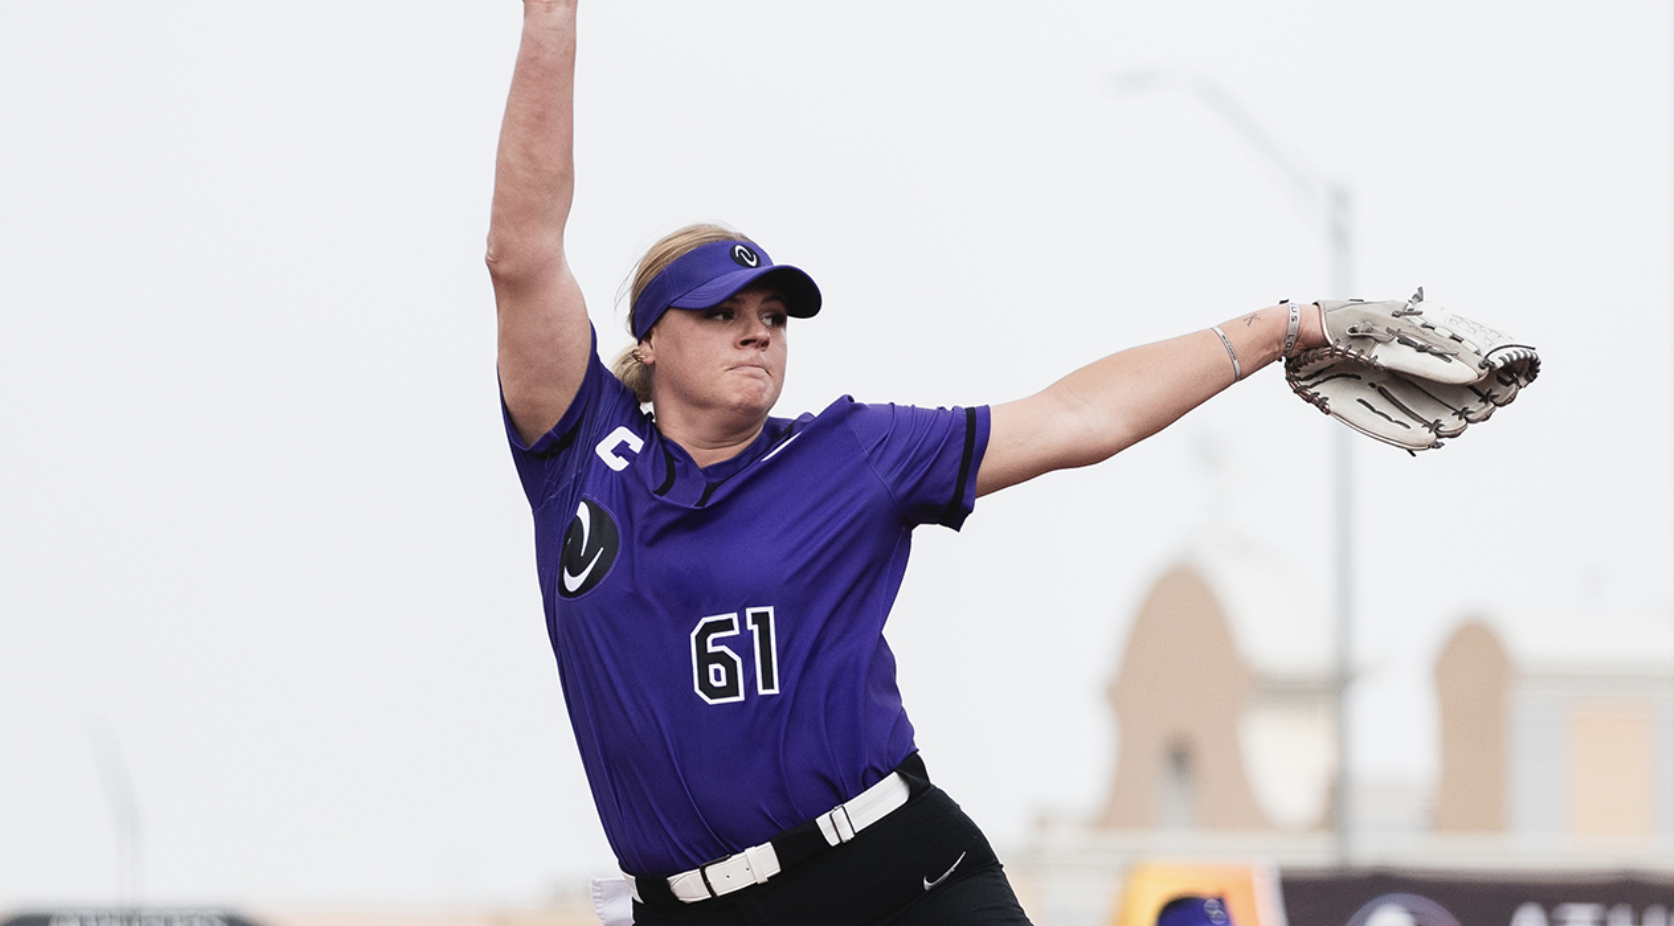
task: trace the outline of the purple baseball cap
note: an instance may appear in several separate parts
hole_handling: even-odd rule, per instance
[[[801,318],[811,317],[819,312],[822,302],[820,291],[809,275],[794,266],[774,264],[766,252],[745,240],[710,242],[683,254],[657,275],[644,289],[633,305],[634,337],[641,341],[667,309],[705,309],[718,305],[753,283],[767,281],[783,289],[789,315]]]

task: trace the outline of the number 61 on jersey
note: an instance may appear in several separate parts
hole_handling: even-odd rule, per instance
[[[743,677],[744,661],[733,649],[718,640],[741,634],[739,614],[731,613],[706,617],[700,620],[691,635],[694,690],[708,704],[718,704],[742,701],[746,696]],[[779,692],[774,609],[769,606],[745,609],[744,620],[752,635],[757,695],[775,695]]]

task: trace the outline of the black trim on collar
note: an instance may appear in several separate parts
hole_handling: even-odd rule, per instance
[[[558,437],[550,453],[556,454],[568,449],[575,441],[580,429],[580,423],[579,421]]]
[[[667,438],[658,441],[663,452],[666,474],[663,483],[654,491],[654,495],[661,497],[665,496],[672,488],[675,482],[676,468],[676,462],[668,445]]]
[[[707,484],[702,494],[694,506],[696,508],[704,508],[711,496],[718,487],[727,480],[721,480],[723,481]]]

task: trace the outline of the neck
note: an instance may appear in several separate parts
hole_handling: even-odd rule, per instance
[[[671,440],[687,451],[697,466],[705,467],[730,459],[744,450],[759,436],[765,425],[765,417],[751,421],[700,426],[677,415],[666,418],[659,414],[656,419],[658,428],[666,439]]]

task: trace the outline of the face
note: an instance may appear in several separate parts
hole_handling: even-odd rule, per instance
[[[669,402],[700,412],[724,412],[745,419],[764,418],[777,400],[783,385],[787,356],[786,324],[788,319],[785,299],[777,287],[761,286],[744,289],[720,305],[704,310],[669,309],[657,322],[639,347],[642,356],[652,369],[653,397],[658,409],[673,411]]]

